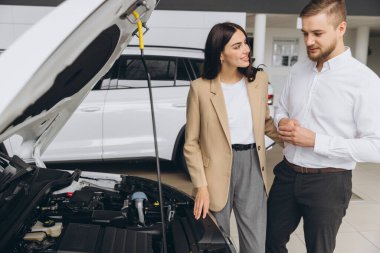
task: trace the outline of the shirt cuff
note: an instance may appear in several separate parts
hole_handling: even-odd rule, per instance
[[[329,154],[329,150],[330,138],[331,140],[330,136],[317,133],[315,139],[314,152],[321,155],[328,156]]]

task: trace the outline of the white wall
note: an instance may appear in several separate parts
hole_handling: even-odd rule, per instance
[[[29,28],[36,22],[51,11],[55,7],[42,7],[22,6],[0,5],[0,49],[5,49],[23,33]]]
[[[356,29],[347,29],[344,38],[344,42],[346,46],[350,47],[351,52],[354,57],[355,57],[356,43]]]
[[[306,53],[306,49],[303,40],[303,36],[300,30],[287,28],[278,28],[268,27],[266,33],[266,43],[267,45],[265,54],[264,63],[267,67],[266,69],[269,75],[269,79],[272,85],[274,92],[274,104],[277,104],[278,100],[280,97],[283,87],[286,82],[290,69],[290,67],[274,67],[272,64],[273,42],[275,38],[282,38],[280,39],[292,38],[290,39],[298,38],[299,44],[298,55],[298,59],[301,60],[306,57],[307,57]]]
[[[228,12],[207,12],[185,11],[154,11],[147,24],[150,29],[148,33],[144,37],[145,44],[150,45],[176,46],[198,48],[204,48],[206,39],[211,27],[217,23],[229,21],[239,24],[244,28],[246,25],[246,13]],[[137,38],[134,38],[130,44],[138,44]]]
[[[371,55],[368,56],[367,64],[369,68],[371,68],[379,77],[380,75],[380,36],[370,36],[369,45],[369,46],[371,49]]]

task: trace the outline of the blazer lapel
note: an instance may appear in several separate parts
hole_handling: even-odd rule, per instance
[[[231,145],[230,133],[228,123],[228,119],[225,102],[223,93],[221,87],[221,85],[217,78],[215,79],[210,81],[210,92],[212,93],[211,100],[212,103],[224,132],[229,144]]]
[[[262,107],[260,89],[258,89],[258,86],[260,82],[259,78],[256,78],[253,82],[247,83],[247,87],[250,105],[251,107],[251,111],[253,124],[253,129],[254,135],[256,140],[259,140],[259,133],[263,132],[262,127],[264,127],[264,124],[260,124],[261,114],[264,110]],[[259,76],[258,74],[257,77]]]

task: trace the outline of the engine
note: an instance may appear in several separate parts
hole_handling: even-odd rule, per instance
[[[5,253],[151,253],[161,253],[163,248],[163,230],[165,234],[168,253],[232,253],[236,252],[228,236],[224,235],[208,214],[205,219],[194,220],[193,212],[193,201],[191,197],[178,190],[166,185],[162,184],[162,204],[160,200],[157,182],[145,178],[129,176],[118,176],[105,173],[80,172],[76,170],[72,173],[65,171],[25,166],[21,166],[10,174],[9,169],[16,168],[7,164],[7,169],[0,173],[0,177],[4,182],[0,190],[0,251]],[[162,217],[163,216],[165,230],[162,229]],[[19,160],[13,159],[13,165]],[[161,205],[164,211],[161,215]]]
[[[82,187],[78,190],[49,195],[35,208],[20,232],[20,238],[10,252],[63,252],[67,253],[108,252],[161,252],[162,244],[162,230],[159,199],[156,186],[149,181],[145,182],[132,177],[123,177],[122,181],[115,184],[113,189],[97,186],[92,183],[82,183]],[[177,212],[182,213],[181,216],[186,216],[185,209],[191,210],[190,203],[185,199],[179,203],[178,198],[169,194],[169,198],[165,198],[164,211],[168,231],[173,230],[170,225],[176,217]],[[175,252],[175,245],[167,245],[170,251]],[[173,234],[168,232],[169,237]]]

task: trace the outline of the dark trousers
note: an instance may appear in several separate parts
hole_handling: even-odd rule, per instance
[[[286,245],[290,239],[290,235],[297,227],[302,216],[304,223],[304,233],[307,251],[309,253],[333,253],[336,242],[336,235],[344,217],[352,194],[352,171],[348,171],[333,173],[311,174],[304,174],[298,173],[288,166],[284,160],[274,167],[275,179],[268,198],[267,234],[266,243],[266,253],[287,253]]]

